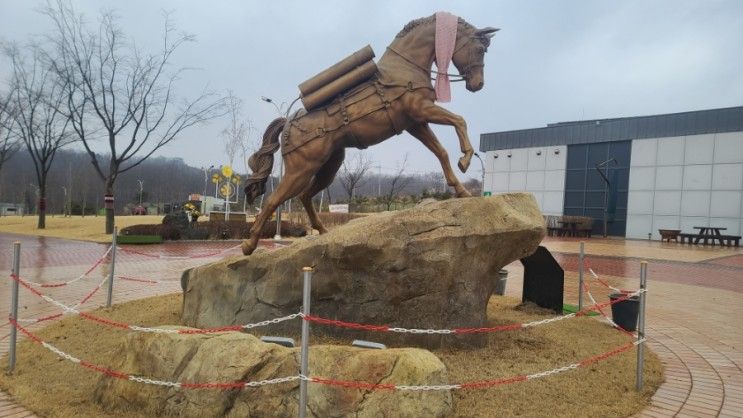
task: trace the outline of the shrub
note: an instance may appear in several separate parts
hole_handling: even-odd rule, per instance
[[[127,227],[121,229],[119,233],[123,235],[162,235],[161,230],[163,225],[157,224],[142,224],[138,225],[134,225]]]
[[[252,224],[241,221],[211,221],[193,224],[180,229],[172,219],[163,224],[135,225],[121,229],[121,234],[128,235],[159,235],[165,240],[193,239],[198,240],[247,239]],[[301,237],[307,235],[307,229],[301,225],[286,221],[282,221],[282,237]],[[273,238],[276,231],[276,221],[269,221],[264,225],[259,238]]]

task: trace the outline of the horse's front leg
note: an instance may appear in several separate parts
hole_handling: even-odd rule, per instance
[[[412,112],[414,117],[417,121],[445,125],[449,125],[454,127],[460,143],[460,147],[461,151],[464,155],[458,160],[458,167],[463,173],[466,172],[470,164],[474,151],[468,136],[466,122],[463,117],[453,113],[439,106],[432,102],[426,102]]]
[[[454,188],[457,197],[469,197],[471,195],[455,176],[449,162],[449,158],[445,148],[441,144],[438,140],[428,124],[422,123],[411,126],[406,130],[424,144],[438,158],[448,185]]]

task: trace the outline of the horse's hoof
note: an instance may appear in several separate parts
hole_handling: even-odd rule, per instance
[[[242,245],[241,243],[241,248],[244,255],[251,255],[254,250],[255,250],[256,246],[251,244],[249,241],[243,241]]]
[[[468,157],[464,156],[460,158],[458,162],[458,166],[460,170],[462,173],[466,173],[467,170],[470,164],[470,158]]]
[[[317,229],[319,234],[322,235],[328,233],[328,230],[326,228],[322,227],[318,228]]]

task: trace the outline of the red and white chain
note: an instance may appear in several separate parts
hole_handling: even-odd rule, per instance
[[[61,358],[76,364],[84,364],[89,368],[116,377],[139,383],[176,388],[230,388],[253,387],[284,383],[299,380],[328,385],[364,389],[384,389],[406,391],[428,391],[453,390],[490,387],[547,377],[573,370],[609,358],[645,341],[638,340],[602,354],[565,366],[541,372],[492,381],[472,382],[460,384],[421,385],[374,384],[363,382],[334,380],[317,377],[310,377],[298,375],[255,381],[216,383],[188,383],[159,380],[140,376],[131,375],[102,368],[83,361],[34,336],[20,326],[19,329],[41,345]]]
[[[390,332],[400,333],[419,334],[453,334],[456,332],[451,329],[419,329],[411,328],[393,327],[386,330]]]
[[[159,254],[150,254],[134,250],[129,249],[124,247],[117,247],[117,249],[122,251],[126,253],[140,255],[145,257],[162,259],[169,260],[182,260],[204,258],[214,257],[229,252],[238,248],[240,248],[241,244],[221,250],[210,253],[197,254],[193,255],[185,256],[174,256]]]
[[[300,379],[299,375],[276,378],[257,381],[249,381],[222,383],[189,383],[175,382],[153,379],[140,376],[130,375],[93,365],[75,357],[65,352],[50,344],[39,339],[31,334],[26,330],[19,327],[22,331],[38,343],[61,358],[76,364],[86,365],[85,367],[98,371],[114,377],[125,379],[135,382],[146,384],[177,388],[223,388],[228,387],[232,388],[249,387],[257,387],[294,381]]]
[[[395,390],[408,391],[430,391],[449,390],[453,390],[462,389],[462,385],[458,384],[451,385],[395,385]]]
[[[168,329],[148,327],[143,327],[135,325],[127,325],[128,329],[140,332],[171,334],[191,334],[212,333],[230,331],[246,330],[276,324],[294,319],[300,317],[301,313],[296,313],[288,315],[258,322],[210,329]]]
[[[78,303],[74,305],[68,310],[64,309],[62,313],[55,314],[43,317],[37,318],[19,318],[16,320],[20,323],[30,324],[34,324],[61,317],[63,315],[71,312],[71,310],[75,310],[92,298],[108,280],[108,277],[106,277],[90,292],[82,299]],[[67,306],[60,302],[58,303],[62,305]],[[53,303],[58,307],[57,303]]]
[[[617,324],[602,311],[600,311],[601,314],[605,321],[615,328],[622,328]],[[597,303],[594,297],[590,291],[590,290],[586,283],[584,291],[594,305],[597,304]]]
[[[109,246],[107,250],[103,254],[89,269],[77,277],[71,280],[65,282],[49,283],[39,283],[28,280],[25,281],[31,285],[37,287],[46,288],[50,288],[63,287],[74,283],[84,278],[94,270],[108,255],[112,251],[112,246]]]
[[[570,370],[574,370],[580,367],[580,363],[576,363],[546,371],[536,373],[532,374],[526,376],[527,380],[531,380],[546,377],[565,372]]]
[[[77,358],[40,339],[29,331],[22,327],[15,321],[11,321],[13,325],[35,342],[41,345],[61,358],[95,371],[117,378],[145,384],[177,388],[193,389],[206,388],[218,388],[223,389],[253,387],[283,383],[298,380],[304,380],[315,383],[348,388],[414,391],[428,391],[485,388],[514,383],[546,377],[562,373],[595,363],[621,353],[645,341],[644,339],[632,342],[603,353],[569,365],[528,375],[521,375],[498,380],[471,382],[459,384],[423,385],[376,384],[363,382],[326,379],[318,377],[308,377],[301,375],[290,376],[251,382],[221,382],[195,383],[173,382],[131,375],[95,365]]]
[[[589,267],[588,270],[591,275],[603,285],[608,288],[618,293],[622,293],[624,292],[620,289],[610,285],[609,283],[603,280],[594,272],[592,268]]]
[[[193,329],[189,328],[175,329],[167,329],[150,327],[146,327],[118,322],[79,311],[77,308],[88,299],[88,297],[74,306],[69,306],[51,297],[40,292],[32,287],[25,281],[12,275],[11,277],[33,293],[49,303],[61,309],[64,313],[78,315],[86,319],[90,320],[118,328],[141,332],[169,334],[199,334],[214,333],[230,331],[238,331],[271,325],[301,317],[302,313],[296,313],[259,322],[208,329]],[[98,286],[89,296],[95,293],[108,279],[104,279]]]
[[[283,383],[300,380],[300,376],[299,375],[276,378],[257,381],[247,381],[224,383],[187,383],[166,381],[147,378],[139,376],[130,375],[127,380],[135,382],[152,385],[179,388],[226,388],[257,387]]]
[[[506,331],[539,326],[557,322],[583,315],[589,311],[598,310],[605,306],[609,306],[641,293],[639,290],[633,293],[628,294],[616,300],[601,304],[594,302],[594,305],[583,309],[582,311],[524,323],[516,323],[491,327],[467,328],[443,329],[425,329],[394,327],[348,322],[301,314],[302,318],[307,321],[328,325],[353,329],[382,332],[388,332],[418,334],[441,335],[460,334],[483,333]]]

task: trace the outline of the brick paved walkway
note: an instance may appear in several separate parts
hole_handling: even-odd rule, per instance
[[[652,404],[639,415],[644,417],[675,416],[720,416],[743,417],[743,332],[738,322],[743,315],[743,250],[678,247],[643,242],[591,239],[586,242],[588,264],[612,285],[623,288],[637,288],[639,272],[639,254],[647,253],[651,259],[649,265],[648,325],[649,346],[659,355],[666,367],[666,381],[653,398]],[[162,284],[152,285],[118,280],[115,285],[115,303],[181,290],[178,278],[184,269],[211,261],[218,257],[195,258],[201,255],[222,251],[224,255],[237,255],[236,242],[209,242],[205,243],[176,243],[126,248],[151,255],[147,256],[118,251],[117,256],[116,275],[163,280]],[[89,268],[106,250],[106,245],[49,238],[26,237],[0,234],[0,269],[9,272],[12,241],[22,240],[23,256],[21,276],[40,283],[73,279]],[[550,238],[544,241],[566,271],[565,300],[570,303],[577,300],[577,258],[575,241]],[[86,278],[70,286],[48,290],[48,294],[68,304],[76,303],[108,274],[108,266],[106,261]],[[27,292],[22,294],[20,318],[35,318],[56,313],[55,308],[34,299]],[[12,401],[7,394],[0,392],[0,417],[25,417],[34,415]],[[505,267],[510,271],[507,294],[520,297],[522,268],[517,261]],[[82,309],[90,309],[105,303],[105,291],[100,291]],[[0,352],[6,352],[9,324],[0,325]],[[4,280],[0,282],[0,300],[9,300],[9,282]],[[592,282],[594,295],[602,302],[607,292]],[[0,306],[0,315],[7,315],[7,307]]]
[[[743,328],[739,325],[743,314],[743,250],[719,249],[720,258],[715,258],[709,248],[682,247],[678,245],[670,256],[677,260],[706,258],[698,263],[650,259],[648,273],[647,333],[650,347],[659,355],[666,368],[666,380],[652,399],[651,405],[637,415],[643,417],[711,417],[743,417]],[[586,243],[587,263],[598,274],[616,287],[633,289],[639,286],[639,258],[611,256],[612,240],[588,239]],[[577,280],[578,256],[574,253],[554,253],[555,257],[566,271],[566,301],[577,301]],[[512,273],[509,277],[508,294],[520,297],[522,268],[518,262],[507,267]],[[592,282],[594,296],[600,301],[606,301],[606,291]],[[565,249],[564,243],[549,239],[545,241],[545,247]],[[617,246],[631,246],[634,241],[621,241]],[[669,245],[656,243],[658,247],[668,251]],[[593,255],[593,244],[603,250]],[[644,242],[638,242],[640,248],[649,244]],[[692,253],[704,250],[702,255]]]

